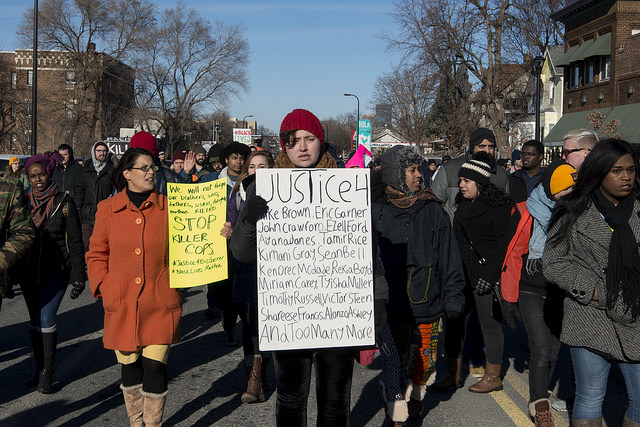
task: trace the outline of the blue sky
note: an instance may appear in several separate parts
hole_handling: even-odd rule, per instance
[[[390,0],[296,1],[255,1],[241,2],[193,0],[184,0],[185,5],[196,8],[202,16],[210,21],[219,20],[228,24],[243,23],[250,48],[249,79],[250,89],[238,99],[233,99],[227,109],[231,115],[240,119],[251,114],[258,123],[277,132],[284,116],[294,108],[307,108],[321,119],[356,111],[356,98],[344,97],[343,93],[353,93],[360,97],[360,115],[373,112],[372,96],[376,79],[399,62],[400,57],[386,52],[384,42],[378,37],[381,31],[397,32],[390,15],[394,8]],[[15,32],[26,8],[32,6],[32,2],[15,2],[1,0],[3,13],[0,19],[0,50],[12,50],[18,47]],[[162,8],[175,6],[175,1],[156,0],[155,4]]]

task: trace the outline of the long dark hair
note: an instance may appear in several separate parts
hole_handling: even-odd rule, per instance
[[[562,231],[551,237],[550,243],[555,244],[563,239],[567,238],[573,225],[582,214],[588,209],[592,202],[591,195],[594,190],[598,189],[610,170],[620,158],[627,154],[632,156],[636,170],[636,174],[631,196],[636,199],[640,193],[640,169],[637,155],[628,142],[618,139],[607,139],[596,144],[592,151],[586,157],[578,173],[578,177],[573,191],[561,199],[556,206],[549,224],[549,229],[562,218],[564,222]]]
[[[134,147],[127,149],[119,161],[112,175],[112,185],[117,189],[115,190],[120,191],[127,187],[127,181],[123,174],[124,171],[133,168],[137,159],[137,158],[143,155],[151,157],[153,164],[154,160],[154,157],[151,152],[141,148]]]

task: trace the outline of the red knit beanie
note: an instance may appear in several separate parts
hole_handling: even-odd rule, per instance
[[[151,133],[145,131],[141,131],[132,136],[130,143],[130,147],[135,147],[144,149],[148,151],[152,154],[154,158],[158,157],[159,151],[155,139]]]
[[[322,126],[318,118],[314,114],[307,110],[303,109],[295,109],[285,117],[281,125],[280,133],[295,130],[305,130],[316,136],[320,141],[323,148],[324,146],[324,135]],[[280,139],[282,150],[286,152],[285,143]]]
[[[186,152],[184,151],[176,151],[173,153],[172,162],[176,160],[182,160],[184,161],[186,156]]]

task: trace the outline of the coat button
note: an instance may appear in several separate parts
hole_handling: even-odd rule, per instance
[[[142,279],[140,277],[136,277],[134,281],[136,284],[140,284],[142,283]]]
[[[142,218],[136,218],[135,222],[137,223],[135,224],[141,224],[142,222]]]
[[[142,252],[143,251],[139,248],[136,248],[134,252],[135,252],[136,255],[140,255]]]
[[[578,290],[574,289],[572,290],[572,294],[577,295],[578,295]]]

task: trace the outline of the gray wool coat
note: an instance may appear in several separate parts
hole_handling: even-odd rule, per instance
[[[610,310],[606,309],[606,270],[610,240],[613,233],[595,206],[591,203],[587,210],[579,217],[571,229],[569,238],[560,242],[555,246],[549,243],[555,235],[565,228],[562,218],[549,231],[548,238],[543,257],[543,272],[547,280],[556,284],[567,292],[564,307],[564,315],[561,336],[561,341],[571,346],[586,348],[618,360],[628,362],[640,362],[640,319],[632,323],[629,315],[624,313],[619,305]],[[640,202],[636,201],[629,223],[637,241],[640,241]],[[591,300],[596,289],[598,294],[598,301]]]

